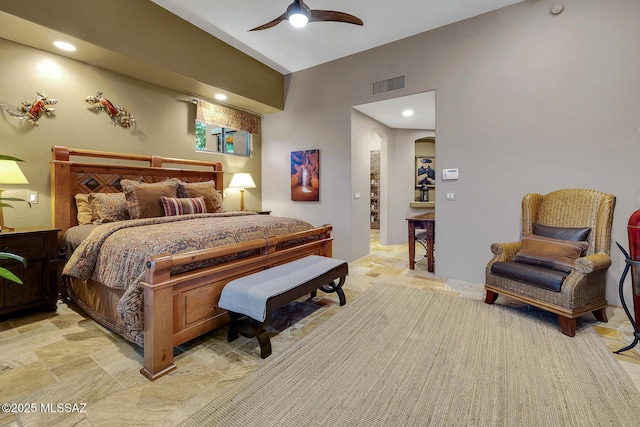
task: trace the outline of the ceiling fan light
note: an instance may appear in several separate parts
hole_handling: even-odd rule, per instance
[[[308,22],[308,17],[304,14],[300,12],[296,12],[298,13],[292,13],[289,17],[288,19],[291,24],[295,27],[301,27],[305,26]]]

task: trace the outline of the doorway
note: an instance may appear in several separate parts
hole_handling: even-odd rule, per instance
[[[384,245],[399,243],[406,243],[407,228],[406,219],[411,213],[410,202],[414,201],[416,188],[414,172],[416,139],[426,136],[424,130],[433,132],[435,125],[435,90],[356,106],[352,107],[372,120],[364,125],[358,117],[356,125],[352,120],[352,180],[353,194],[359,194],[361,189],[367,192],[366,205],[356,200],[352,200],[352,247],[361,248],[365,243],[370,250],[370,244],[363,235],[362,224],[370,224],[369,230],[374,230],[371,219],[376,199],[371,197],[372,165],[371,151],[379,150],[380,176],[378,182],[377,208],[380,243]],[[408,110],[412,110],[414,115],[409,115]],[[375,147],[379,142],[381,147]]]

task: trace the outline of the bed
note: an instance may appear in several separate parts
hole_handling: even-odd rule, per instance
[[[53,146],[51,163],[52,213],[55,227],[60,230],[60,243],[66,254],[61,286],[62,292],[97,322],[144,348],[144,360],[141,373],[152,381],[176,369],[173,359],[173,348],[227,323],[229,319],[227,312],[217,306],[222,288],[230,280],[310,255],[332,256],[331,225],[316,227],[302,220],[243,212],[226,212],[221,208],[211,213],[208,198],[206,213],[196,209],[183,215],[172,215],[164,204],[166,216],[153,216],[134,219],[114,218],[98,226],[83,219],[84,209],[77,200],[90,197],[92,201],[119,199],[132,187],[142,186],[144,190],[175,184],[178,189],[177,197],[184,197],[180,189],[213,187],[221,198],[223,175],[221,163],[117,153]],[[194,197],[191,201],[202,203]]]

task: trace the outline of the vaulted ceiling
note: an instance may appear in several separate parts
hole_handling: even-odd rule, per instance
[[[517,3],[523,0],[304,0],[309,9],[331,10],[355,15],[364,22],[363,26],[332,22],[312,22],[301,28],[296,28],[285,21],[263,31],[248,31],[281,16],[293,0],[189,0],[151,0],[160,6],[278,71],[284,74],[295,72],[404,38]],[[435,93],[429,92],[355,107],[359,111],[392,128],[421,129],[435,129]],[[401,112],[407,109],[413,109],[415,113],[412,117],[402,116]]]
[[[313,22],[302,28],[294,28],[286,21],[266,30],[250,32],[249,30],[265,23],[283,14],[292,0],[152,0],[157,4],[244,52],[285,74],[297,71],[359,52],[523,1],[520,0],[305,0],[305,4],[311,9],[340,11],[356,16],[364,22],[363,26],[330,22]]]

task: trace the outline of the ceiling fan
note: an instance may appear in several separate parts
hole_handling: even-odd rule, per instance
[[[329,21],[346,23],[363,26],[363,21],[352,15],[345,13],[336,11],[316,10],[312,10],[301,0],[294,0],[294,2],[288,6],[286,11],[282,15],[267,23],[252,29],[248,31],[264,30],[273,27],[283,21],[288,20],[294,26],[301,27],[307,24],[307,22],[318,22]]]

